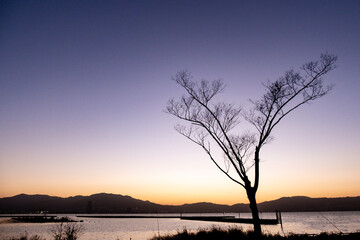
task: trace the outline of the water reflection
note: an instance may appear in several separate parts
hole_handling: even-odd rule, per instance
[[[177,218],[157,218],[139,219],[97,218],[77,218],[73,215],[66,215],[78,220],[85,220],[81,223],[86,230],[79,240],[91,240],[102,239],[107,240],[124,239],[148,239],[159,233],[162,234],[174,233],[185,228],[189,230],[196,230],[200,228],[209,228],[213,225],[223,227],[240,226],[246,230],[252,228],[252,225],[240,224],[218,223],[181,220]],[[317,213],[282,213],[284,231],[285,235],[291,232],[296,233],[318,233],[326,231],[329,232],[338,232],[339,228],[343,233],[360,231],[360,212],[333,212]],[[54,223],[37,224],[35,223],[17,223],[15,224],[0,224],[0,237],[16,235],[26,232],[31,235],[36,234],[40,235],[49,239],[48,230]],[[280,225],[268,225],[263,227],[264,232],[283,234]],[[274,218],[274,213],[264,213],[261,218]],[[250,214],[241,213],[241,217],[250,217]],[[233,215],[239,217],[238,213],[225,215]]]

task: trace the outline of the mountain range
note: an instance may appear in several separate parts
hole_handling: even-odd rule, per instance
[[[176,205],[162,205],[137,199],[127,196],[116,194],[101,193],[88,196],[77,196],[64,198],[45,195],[30,195],[22,194],[11,197],[0,198],[0,214],[17,214],[45,212],[52,213],[211,213],[234,212],[249,212],[248,204],[224,205],[204,202],[191,204]],[[259,203],[258,206],[260,212],[272,212],[277,210],[285,212],[329,211],[360,211],[360,197],[328,198],[312,198],[300,196],[294,197],[284,197],[276,200]]]

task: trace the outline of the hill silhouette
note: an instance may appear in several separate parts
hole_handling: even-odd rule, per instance
[[[178,205],[162,205],[137,199],[127,196],[116,194],[101,193],[88,196],[77,196],[65,198],[43,195],[30,195],[22,194],[11,197],[0,198],[0,213],[5,214],[40,213],[38,212],[61,213],[182,213],[211,213],[234,212],[249,212],[248,204],[223,205],[203,202],[199,203]],[[258,204],[260,212],[271,212],[277,210],[285,212],[322,211],[360,211],[360,197],[330,198],[289,197],[284,197],[276,200],[263,202]]]

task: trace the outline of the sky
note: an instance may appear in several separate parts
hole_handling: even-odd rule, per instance
[[[185,69],[191,72],[195,79],[223,79],[227,87],[219,98],[250,109],[249,99],[259,99],[264,92],[263,82],[276,79],[290,69],[297,69],[306,62],[319,59],[321,53],[327,52],[338,55],[337,68],[325,75],[325,82],[336,85],[331,93],[316,101],[299,109],[283,121],[273,133],[274,141],[264,147],[261,155],[260,184],[257,196],[258,202],[273,200],[285,196],[333,197],[360,196],[360,93],[360,1],[312,1],[308,0],[290,1],[224,1],[178,0],[120,1],[0,1],[0,198],[21,194],[46,194],[65,197],[105,192],[125,195],[162,204],[178,204],[198,202],[211,202],[224,204],[247,203],[246,193],[242,187],[231,181],[215,167],[203,150],[176,132],[173,127],[180,120],[164,112],[168,100],[184,93],[171,79],[178,72]],[[240,131],[255,131],[245,122]]]

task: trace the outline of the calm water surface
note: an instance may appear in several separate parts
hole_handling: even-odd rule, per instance
[[[80,223],[84,228],[84,233],[81,235],[80,240],[117,240],[115,239],[123,240],[127,239],[138,240],[148,239],[158,234],[164,234],[175,233],[185,228],[189,230],[196,230],[200,228],[210,228],[213,226],[225,227],[240,226],[245,230],[252,229],[252,226],[247,224],[236,224],[181,220],[177,218],[126,219],[106,218],[78,218],[73,215],[57,215],[60,216],[68,216],[76,220],[83,220],[84,222]],[[272,226],[263,226],[263,232],[286,234],[291,233],[309,233],[314,234],[322,232],[339,232],[339,230],[345,233],[360,231],[360,212],[306,212],[304,213],[282,213],[283,227],[283,232],[280,225]],[[30,235],[37,234],[50,239],[48,232],[50,228],[58,223],[45,223],[41,224],[35,223],[2,223],[0,226],[0,239],[11,236],[17,236],[22,233],[26,232]],[[264,213],[261,218],[275,218],[275,213]],[[250,217],[250,214],[241,213],[241,217]],[[226,214],[238,217],[238,213]],[[5,218],[0,218],[1,222]],[[203,217],[208,214],[202,214]],[[223,214],[216,214],[221,216]]]

